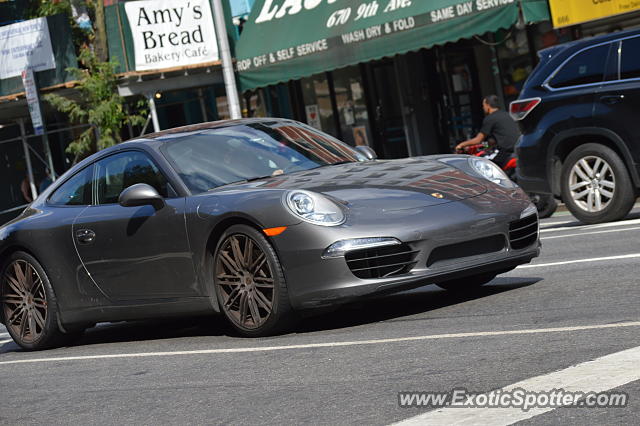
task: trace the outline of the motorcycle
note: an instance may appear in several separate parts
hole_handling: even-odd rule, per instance
[[[557,203],[554,196],[551,194],[527,193],[527,194],[536,207],[540,218],[547,218],[552,216],[557,209]],[[493,159],[498,153],[498,149],[491,147],[488,142],[483,142],[483,143],[467,147],[463,150],[466,154],[489,159]],[[517,183],[516,175],[517,159],[515,155],[512,155],[508,162],[502,167],[503,170],[511,180]]]

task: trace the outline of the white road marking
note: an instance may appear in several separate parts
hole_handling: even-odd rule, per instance
[[[566,238],[579,236],[599,234],[630,231],[633,230],[639,230],[640,227],[632,227],[630,228],[618,229],[599,231],[587,232],[572,234],[560,235],[556,236],[542,237],[541,240],[546,240],[562,238]]]
[[[10,339],[5,339],[7,340],[0,340],[0,344],[9,343],[7,342],[11,342],[14,340]]]
[[[547,221],[541,220],[540,223],[540,227],[542,228],[546,228],[557,225],[572,223],[574,223],[578,220],[575,219],[571,220],[551,221]]]
[[[628,383],[640,380],[640,346],[608,355],[547,374],[527,379],[504,387],[501,391],[510,391],[519,388],[534,392],[551,391],[555,389],[562,389],[568,392],[604,392],[624,385]],[[414,425],[439,424],[453,425],[457,424],[510,425],[554,410],[555,407],[535,408],[525,411],[520,408],[471,408],[456,406],[430,411],[394,424],[403,426]]]
[[[579,263],[585,263],[605,261],[625,259],[640,258],[640,252],[635,254],[622,255],[614,256],[604,257],[584,259],[580,259],[548,263],[528,265],[521,265],[516,268],[518,269],[535,268],[556,266],[563,265]]]
[[[585,229],[587,230],[604,228],[625,226],[634,225],[640,225],[640,219],[629,220],[590,225],[584,225],[563,227],[542,229],[539,231],[542,233],[551,232],[555,232],[571,230],[578,230]]]
[[[59,357],[24,359],[0,361],[0,365],[53,362],[81,360],[156,357],[190,355],[239,353],[264,352],[302,349],[343,347],[421,341],[459,338],[538,334],[621,328],[640,327],[640,321],[604,324],[579,326],[533,329],[511,330],[479,332],[441,334],[381,339],[335,342],[259,347],[229,348],[163,352],[149,352],[114,354]]]

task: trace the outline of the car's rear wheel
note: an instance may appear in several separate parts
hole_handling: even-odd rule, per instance
[[[289,323],[291,310],[285,281],[280,263],[273,248],[264,236],[252,227],[244,225],[234,225],[223,234],[218,244],[214,257],[214,276],[215,290],[222,312],[236,331],[245,336],[263,336],[281,332]]]
[[[603,145],[592,143],[580,146],[570,153],[564,163],[563,167],[561,187],[563,200],[572,214],[581,221],[587,223],[596,223],[614,221],[624,218],[630,211],[635,200],[635,194],[632,182],[624,163],[615,151]]]
[[[34,257],[27,253],[18,251],[12,254],[3,266],[0,284],[0,292],[3,318],[7,329],[10,335],[16,343],[25,349],[32,350],[43,349],[56,346],[62,343],[65,336],[59,329],[57,319],[57,308],[53,291],[46,273],[41,265]]]
[[[494,272],[490,272],[492,273],[487,273],[475,275],[467,277],[455,279],[436,283],[436,285],[446,290],[454,291],[467,290],[477,288],[493,280],[498,274]]]

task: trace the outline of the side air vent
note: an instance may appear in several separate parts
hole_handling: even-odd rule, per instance
[[[352,272],[356,277],[364,279],[374,279],[400,275],[407,273],[414,267],[416,263],[415,259],[420,250],[414,250],[407,244],[399,245],[364,249],[348,252],[345,256],[346,262]]]
[[[538,219],[536,214],[527,217],[510,223],[509,230],[509,239],[512,248],[517,250],[525,248],[537,242],[538,238]]]

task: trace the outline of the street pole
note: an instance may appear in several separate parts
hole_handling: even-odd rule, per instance
[[[160,127],[154,98],[155,94],[153,93],[148,93],[147,96],[148,103],[150,112],[152,119],[154,130],[154,132],[158,132],[161,130]]]
[[[45,129],[45,132],[42,136],[43,138],[43,143],[45,154],[47,160],[49,172],[49,176],[52,182],[56,180],[57,177],[55,172],[52,154],[49,141],[48,134]]]
[[[199,102],[203,118],[203,122],[207,122],[207,115],[206,106],[204,98],[205,95],[203,90],[201,89],[203,88],[199,88],[198,91]]]
[[[220,57],[222,64],[223,75],[230,115],[231,119],[237,119],[242,118],[238,93],[236,86],[235,76],[233,66],[227,34],[224,11],[220,0],[212,0],[214,11],[214,19]]]
[[[24,118],[19,118],[18,120],[25,158],[30,187],[33,201],[36,199],[38,195],[37,193],[33,171],[26,134],[24,122]]]

